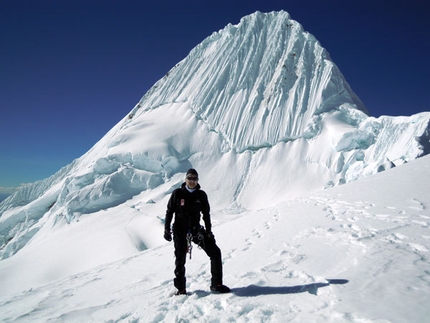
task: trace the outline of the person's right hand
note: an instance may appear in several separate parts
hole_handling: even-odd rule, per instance
[[[166,230],[164,232],[164,239],[170,242],[171,240],[172,242],[172,236],[170,231]]]

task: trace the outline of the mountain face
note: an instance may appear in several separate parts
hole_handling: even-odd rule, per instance
[[[0,255],[2,259],[10,257],[22,248],[37,234],[44,234],[60,222],[78,220],[80,216],[117,206],[138,195],[161,218],[169,195],[181,182],[188,167],[193,167],[199,170],[202,187],[209,193],[213,210],[235,213],[258,207],[262,200],[268,206],[279,203],[277,192],[283,192],[284,198],[289,199],[314,191],[352,181],[410,161],[430,152],[430,113],[423,113],[407,117],[369,117],[365,107],[350,87],[328,53],[312,35],[303,30],[302,26],[282,11],[264,14],[257,12],[244,18],[236,25],[229,25],[211,35],[195,48],[148,91],[130,112],[84,155],[49,178],[24,187],[0,204]]]

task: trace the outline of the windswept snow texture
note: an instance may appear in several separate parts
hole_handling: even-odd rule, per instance
[[[345,200],[333,205],[330,200],[321,202],[328,220],[346,216],[338,235],[333,233],[332,251],[321,250],[318,239],[311,243],[308,237],[332,238],[331,231],[321,233],[313,220],[322,216],[317,206],[306,211],[298,211],[301,221],[296,223],[289,211],[297,207],[294,203],[315,205],[316,201],[306,196],[410,162],[430,152],[430,111],[410,116],[372,118],[317,40],[284,12],[261,13],[257,12],[209,36],[150,89],[129,113],[84,155],[49,178],[27,186],[0,203],[0,289],[7,308],[12,296],[19,291],[42,288],[44,297],[35,297],[34,311],[38,312],[43,305],[65,297],[63,287],[55,287],[59,294],[50,294],[40,286],[63,279],[59,286],[82,284],[94,287],[88,275],[95,275],[95,282],[109,282],[107,288],[118,286],[121,299],[98,298],[94,306],[104,312],[107,304],[121,303],[130,287],[137,307],[146,293],[154,303],[161,300],[170,285],[170,262],[155,263],[158,257],[165,259],[167,250],[161,237],[165,207],[170,193],[182,183],[186,170],[191,166],[199,170],[202,188],[208,192],[215,224],[220,224],[221,241],[228,241],[226,258],[235,262],[236,250],[244,253],[232,268],[244,276],[230,276],[236,286],[249,283],[258,286],[237,290],[236,294],[258,295],[289,292],[297,289],[259,288],[270,284],[272,273],[265,277],[264,272],[276,273],[296,284],[318,284],[303,287],[305,291],[318,289],[331,291],[320,278],[340,278],[322,273],[310,273],[305,269],[289,270],[292,263],[302,264],[301,258],[328,257],[327,267],[341,262],[342,257],[352,262],[351,269],[359,254],[366,254],[362,239],[402,240],[413,250],[408,256],[426,254],[428,234],[409,237],[409,232],[387,237],[377,230],[410,227],[409,220],[424,232],[428,225],[426,204],[417,198],[418,213],[392,219],[393,214],[357,213],[355,207],[362,211],[373,206],[355,200],[343,208]],[[230,313],[232,321],[239,317],[264,321],[267,316],[275,320],[278,314],[278,306],[261,310],[241,303]],[[113,275],[112,268],[122,269],[129,262],[137,273],[129,287],[121,287],[101,275],[99,271]],[[140,320],[158,322],[167,315],[162,309],[180,309],[187,302],[179,297],[174,303],[158,304],[160,312]],[[277,248],[269,242],[260,245],[263,229],[273,227]],[[190,309],[197,315],[228,306],[222,302]],[[377,219],[374,228],[366,221],[365,228],[354,237],[357,220]],[[280,312],[282,317],[293,317],[306,310],[292,306],[288,312]],[[315,311],[333,306],[337,299],[312,305]],[[268,264],[267,248],[283,251]],[[117,321],[129,319],[125,313],[102,316]],[[232,221],[246,229],[242,235],[231,231]],[[392,260],[388,254],[381,272],[388,270]],[[206,280],[208,273],[204,269],[195,282]],[[86,307],[83,313],[75,313],[79,319],[93,311]],[[428,272],[423,272],[420,285],[428,282]],[[209,296],[199,290],[192,297],[199,298]],[[303,236],[295,236],[298,229],[290,224],[299,226]],[[20,316],[15,314],[3,314],[7,319]],[[327,269],[328,274],[344,273]],[[305,244],[305,252],[295,250]],[[372,267],[371,260],[360,263]],[[255,253],[244,252],[254,246]],[[428,260],[414,258],[411,263]],[[361,321],[351,314],[350,320]],[[339,317],[349,315],[346,309]],[[283,286],[279,277],[274,280]]]

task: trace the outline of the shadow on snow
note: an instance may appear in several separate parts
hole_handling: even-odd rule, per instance
[[[303,285],[291,286],[264,286],[250,285],[246,287],[232,288],[231,292],[236,296],[245,297],[259,296],[264,295],[287,294],[291,294],[308,292],[314,295],[317,295],[318,289],[324,287],[334,284],[344,284],[348,283],[348,280],[342,279],[327,279],[327,283],[315,283]]]

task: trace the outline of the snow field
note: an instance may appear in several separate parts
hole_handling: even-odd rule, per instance
[[[192,260],[187,259],[188,296],[173,296],[173,245],[166,242],[157,247],[144,250],[119,260],[77,273],[51,283],[8,296],[4,291],[0,307],[0,318],[5,322],[81,322],[313,322],[424,322],[430,313],[428,309],[430,277],[428,254],[430,246],[430,215],[428,207],[430,200],[426,191],[426,179],[430,172],[428,156],[409,164],[348,184],[284,202],[270,208],[234,214],[222,212],[212,214],[217,221],[214,232],[223,254],[225,281],[232,289],[231,294],[213,294],[209,292],[210,275],[209,260],[202,250],[193,247]],[[348,279],[346,284],[327,284],[327,279]],[[96,229],[96,225],[87,224],[88,233]],[[161,236],[160,226],[153,229]],[[122,205],[116,211],[127,212]],[[117,238],[110,236],[105,240]]]

